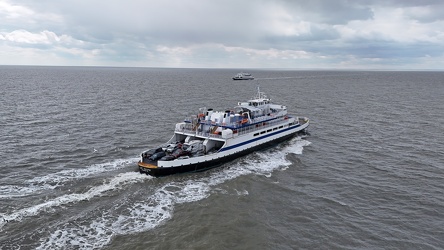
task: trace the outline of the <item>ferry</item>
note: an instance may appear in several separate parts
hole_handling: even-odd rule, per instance
[[[250,73],[246,73],[242,72],[237,74],[231,79],[236,80],[254,80],[254,78]]]
[[[223,111],[215,111],[210,108],[200,108],[195,114],[176,124],[174,134],[166,144],[142,152],[138,165],[140,173],[146,174],[157,177],[180,173],[201,171],[216,167],[222,164],[248,154],[254,151],[266,148],[291,138],[297,134],[306,133],[310,120],[306,117],[296,117],[288,114],[286,106],[273,103],[257,86],[257,95],[247,101],[238,103],[234,108]]]

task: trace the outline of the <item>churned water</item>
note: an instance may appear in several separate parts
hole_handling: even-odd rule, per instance
[[[241,70],[227,69],[193,69],[0,66],[0,249],[443,249],[444,243],[444,72],[302,71],[276,70],[250,70],[256,81],[232,81],[231,77]],[[256,152],[209,171],[158,178],[142,175],[136,171],[139,152],[166,142],[172,135],[175,124],[203,107],[224,110],[255,95],[257,84],[276,103],[287,105],[290,113],[311,118],[310,136],[303,138],[298,137],[269,149]]]

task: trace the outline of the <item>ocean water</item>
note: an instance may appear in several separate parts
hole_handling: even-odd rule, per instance
[[[444,249],[444,72],[310,71],[270,70],[250,70],[256,81],[232,81],[230,77],[242,70],[230,69],[192,69],[0,66],[0,249]],[[275,147],[251,154],[209,171],[155,178],[137,173],[137,163],[140,152],[166,142],[172,135],[175,124],[203,107],[223,110],[255,95],[257,84],[276,103],[287,105],[290,113],[311,118],[310,136],[303,138],[296,137]]]

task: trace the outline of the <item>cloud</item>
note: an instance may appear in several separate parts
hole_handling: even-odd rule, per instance
[[[35,12],[29,8],[22,6],[18,5],[14,5],[6,1],[1,1],[0,4],[0,13],[6,19],[16,19],[25,17],[26,18],[31,16],[35,14]]]
[[[16,30],[9,33],[4,32],[0,33],[0,40],[3,40],[20,45],[20,44],[53,45],[59,44],[68,45],[74,45],[81,46],[83,43],[83,41],[76,40],[66,35],[57,36],[54,32],[45,30],[41,32],[37,33],[32,33],[28,31],[24,30]]]
[[[46,26],[54,23],[58,23],[62,21],[62,17],[61,15],[44,11],[39,12],[29,7],[22,5],[12,3],[6,0],[0,0],[0,23],[2,23],[2,28],[18,29],[26,27],[28,29],[32,29],[36,28],[40,30],[42,25]]]
[[[131,0],[126,2],[98,0],[85,1],[69,0],[60,1],[46,0],[33,1],[27,0],[0,0],[0,55],[15,56],[10,51],[22,51],[30,54],[28,64],[40,64],[39,55],[43,57],[49,53],[53,56],[54,62],[70,65],[102,65],[178,67],[283,67],[334,68],[351,62],[360,67],[385,67],[402,68],[423,65],[431,66],[427,61],[436,61],[443,57],[444,25],[444,2],[436,0],[390,0],[386,1],[366,0],[353,1],[349,0],[328,1],[324,0],[302,1],[298,0],[218,1],[189,0],[175,1]],[[9,64],[10,59],[0,59],[0,64]]]

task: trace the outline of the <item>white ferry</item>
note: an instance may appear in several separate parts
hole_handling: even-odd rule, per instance
[[[221,112],[205,108],[200,108],[197,114],[185,119],[185,121],[176,124],[174,135],[165,145],[142,152],[141,159],[138,163],[140,173],[145,173],[156,177],[179,173],[200,171],[219,166],[224,163],[257,150],[265,148],[288,139],[299,133],[305,133],[309,124],[309,119],[305,117],[293,117],[287,113],[287,106],[273,104],[258,87],[258,93],[253,99],[243,102],[239,102],[237,106],[232,109]]]
[[[231,79],[236,80],[254,80],[254,78],[250,73],[246,73],[242,72],[237,74]]]

